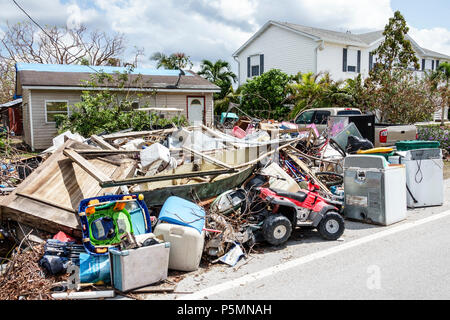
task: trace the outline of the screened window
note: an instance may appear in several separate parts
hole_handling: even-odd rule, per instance
[[[66,101],[46,101],[46,122],[56,122],[55,119],[55,115],[61,114],[62,115],[67,115],[68,113],[68,102]]]
[[[191,105],[201,105],[201,104],[200,100],[196,99],[195,99],[191,101]]]

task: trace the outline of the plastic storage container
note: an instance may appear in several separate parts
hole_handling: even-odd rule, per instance
[[[405,151],[417,149],[432,148],[439,148],[440,146],[440,142],[438,141],[428,141],[416,140],[413,140],[409,141],[400,141],[396,142],[396,147],[397,151]]]
[[[166,242],[164,243],[132,249],[122,251],[112,248],[109,250],[111,283],[117,289],[124,292],[158,282],[167,278],[169,257],[170,247],[170,243]]]
[[[153,232],[155,236],[163,236],[164,241],[171,243],[171,247],[169,259],[169,269],[183,271],[193,271],[198,269],[202,254],[204,243],[204,238],[205,234],[203,230],[200,234],[195,228],[184,226],[161,222],[156,225]]]
[[[165,202],[160,211],[158,218],[161,221],[179,225],[182,225],[194,228],[201,234],[205,224],[205,210],[197,204],[179,197],[175,196],[170,196]]]
[[[404,165],[396,164],[389,164],[383,156],[363,155],[348,155],[344,161],[344,182],[345,204],[344,213],[345,217],[366,222],[383,225],[388,225],[405,219],[407,210],[406,201],[406,171]]]
[[[398,155],[389,158],[390,163],[400,163],[406,166],[407,203],[407,206],[411,208],[431,206],[438,206],[443,204],[444,197],[443,176],[443,166],[442,153],[441,149],[419,149],[403,152],[398,152]]]

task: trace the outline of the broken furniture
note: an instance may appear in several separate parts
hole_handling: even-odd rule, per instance
[[[112,180],[116,179],[120,180],[133,176],[135,169],[135,162],[119,155],[86,158],[82,164],[75,162],[63,152],[67,148],[73,148],[87,150],[102,150],[97,148],[78,142],[69,139],[35,170],[9,195],[1,200],[1,209],[2,219],[12,218],[12,219],[48,232],[55,233],[61,230],[70,235],[81,236],[81,226],[77,215],[78,205],[82,199],[99,196],[109,193],[113,194],[121,192],[119,187],[102,188],[92,174],[103,179]]]

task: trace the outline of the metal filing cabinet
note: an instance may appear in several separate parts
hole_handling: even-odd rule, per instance
[[[401,152],[397,152],[398,156],[389,157],[390,163],[400,163],[406,165],[406,185],[409,190],[407,193],[407,206],[411,208],[442,205],[444,196],[443,179],[443,169],[442,150],[437,148],[431,149],[418,149]]]
[[[406,181],[405,166],[397,164],[390,165],[383,156],[367,155],[349,155],[344,160],[344,182],[345,204],[344,213],[345,217],[371,223],[383,225],[388,225],[405,219],[407,210],[406,201]]]

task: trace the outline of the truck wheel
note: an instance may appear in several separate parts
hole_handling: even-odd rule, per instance
[[[343,233],[345,229],[345,225],[344,220],[341,215],[333,211],[328,211],[320,222],[318,226],[318,230],[320,234],[324,239],[331,240],[337,240]]]
[[[271,214],[264,221],[262,229],[264,238],[269,244],[274,245],[279,245],[287,241],[290,236],[292,231],[292,227],[291,223],[288,218],[282,215],[278,214]]]

